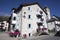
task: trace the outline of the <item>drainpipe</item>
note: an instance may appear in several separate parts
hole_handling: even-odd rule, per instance
[[[21,36],[21,40],[22,40],[22,11],[21,14],[21,24],[20,28]]]

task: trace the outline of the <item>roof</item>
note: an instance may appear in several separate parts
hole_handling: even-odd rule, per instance
[[[53,15],[54,17],[60,21],[60,17],[59,17],[55,15]]]
[[[53,17],[49,20],[48,21],[48,22],[59,21],[60,21],[60,17],[59,17],[55,15],[54,16],[53,14],[54,18]]]
[[[14,11],[15,13],[20,11],[22,8],[22,7],[27,6],[33,5],[37,4],[46,14],[47,16],[47,14],[41,6],[36,2],[28,4],[27,3],[25,4],[21,4],[17,9],[15,8],[11,9],[16,11]]]

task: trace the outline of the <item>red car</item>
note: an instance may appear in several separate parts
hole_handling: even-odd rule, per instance
[[[19,30],[15,30],[14,35],[14,37],[18,37],[16,36],[20,37],[21,32],[20,34]]]
[[[20,34],[19,30],[14,30],[16,31],[12,32],[10,30],[9,35],[11,37],[17,37],[18,36],[19,37],[21,33]]]
[[[11,31],[7,33],[10,35],[8,36],[13,37],[14,35],[13,34],[15,33]]]

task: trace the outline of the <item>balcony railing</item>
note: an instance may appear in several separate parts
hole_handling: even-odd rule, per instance
[[[42,15],[37,14],[37,16],[36,14],[37,18],[42,18]]]
[[[40,22],[36,24],[39,26],[42,26],[44,24]]]

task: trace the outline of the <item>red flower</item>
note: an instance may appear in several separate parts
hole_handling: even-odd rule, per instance
[[[38,27],[37,30],[37,32],[39,32],[41,28]]]
[[[27,36],[27,34],[22,35],[24,36],[25,39]]]
[[[47,28],[42,28],[42,30],[47,30]]]
[[[18,32],[14,32],[14,35],[18,35],[19,34],[20,35],[22,33]]]
[[[8,33],[10,36],[14,34],[13,32],[8,32]]]

